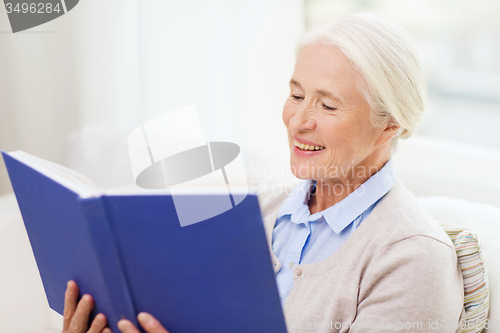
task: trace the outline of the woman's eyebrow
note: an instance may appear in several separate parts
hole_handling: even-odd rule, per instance
[[[339,103],[339,104],[343,104],[343,100],[340,98],[327,91],[319,89],[317,89],[316,92],[318,94],[324,96],[333,100]],[[290,85],[294,85],[301,89],[303,89],[302,88],[299,82],[292,78],[290,81]]]
[[[301,88],[301,87],[300,83],[292,78],[289,83],[290,85],[294,85],[300,88]]]
[[[342,99],[334,95],[327,91],[321,90],[316,90],[316,94],[317,93],[328,98],[333,100],[340,104],[344,104],[343,103]]]

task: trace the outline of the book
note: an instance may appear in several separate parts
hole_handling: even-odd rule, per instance
[[[257,195],[251,192],[236,206],[218,215],[198,223],[182,227],[179,222],[172,197],[167,190],[140,190],[121,193],[100,189],[84,176],[72,170],[21,151],[8,153],[1,151],[22,215],[50,307],[62,315],[64,306],[64,294],[68,280],[75,279],[80,289],[80,295],[88,293],[94,297],[95,305],[91,319],[98,313],[104,313],[112,330],[118,333],[117,322],[124,317],[137,325],[136,316],[141,311],[152,313],[171,333],[228,332],[287,332],[274,275]],[[224,194],[216,188],[182,195],[204,197],[207,204]]]

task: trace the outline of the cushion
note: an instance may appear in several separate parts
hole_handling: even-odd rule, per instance
[[[419,198],[419,201],[432,216],[436,220],[441,221],[458,229],[462,226],[462,231],[467,229],[475,232],[480,236],[481,244],[488,268],[489,296],[489,302],[488,319],[486,322],[484,332],[498,333],[500,325],[500,266],[499,262],[500,254],[500,207],[477,202],[473,202],[457,198],[438,196]]]
[[[465,315],[460,324],[463,332],[481,332],[486,327],[488,327],[489,293],[489,285],[486,264],[486,260],[481,242],[480,242],[476,231],[470,228],[457,226],[440,222],[441,227],[443,228],[453,242],[457,255],[458,260],[462,273],[464,284],[464,301]]]

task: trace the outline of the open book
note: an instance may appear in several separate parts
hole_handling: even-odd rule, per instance
[[[115,193],[100,189],[84,176],[67,168],[20,151],[10,153],[2,152],[21,211],[50,306],[59,313],[63,314],[65,285],[70,278],[76,281],[82,294],[89,293],[94,297],[96,306],[92,315],[102,312],[107,316],[109,324],[114,332],[119,332],[116,324],[123,317],[136,323],[135,316],[142,311],[149,312],[158,318],[170,332],[192,333],[207,332],[286,332],[286,328],[256,194],[250,193],[238,204],[230,209],[198,223],[181,227],[173,197],[167,190],[141,190]],[[188,201],[193,197],[209,206],[228,194],[222,189],[213,188],[181,194]],[[188,207],[194,211],[203,207]],[[233,189],[233,195],[237,195],[237,190]]]

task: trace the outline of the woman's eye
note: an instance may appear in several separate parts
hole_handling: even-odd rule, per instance
[[[334,107],[330,107],[324,104],[323,103],[323,107],[328,110],[331,111],[337,110],[338,109]]]
[[[291,97],[296,100],[302,100],[303,98],[303,97],[296,95],[292,95]]]

